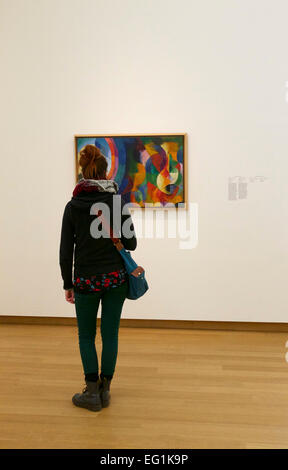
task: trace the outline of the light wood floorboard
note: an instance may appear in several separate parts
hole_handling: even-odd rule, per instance
[[[0,399],[0,449],[40,449],[77,448],[120,449],[219,448],[223,449],[268,448],[288,448],[288,364],[285,360],[287,333],[137,328],[119,328],[119,350],[115,374],[111,386],[111,406],[96,413],[73,406],[71,399],[73,394],[82,390],[84,386],[84,379],[78,346],[77,328],[72,326],[24,325],[1,324],[0,329],[0,372],[1,376]],[[98,328],[96,342],[99,363],[101,360],[101,337]]]

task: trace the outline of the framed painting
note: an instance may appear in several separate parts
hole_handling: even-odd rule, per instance
[[[166,207],[186,208],[187,198],[186,176],[187,172],[186,156],[187,148],[187,134],[149,134],[127,135],[75,135],[76,177],[76,183],[83,177],[79,163],[79,152],[88,144],[92,144],[98,147],[108,161],[107,179],[113,179],[118,184],[119,192],[124,199],[125,203],[129,203],[131,208],[162,208]]]

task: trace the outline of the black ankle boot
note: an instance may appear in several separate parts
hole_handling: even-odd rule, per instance
[[[100,393],[100,395],[102,407],[108,407],[110,403],[110,399],[111,397],[110,392],[110,388],[111,380],[113,379],[109,379],[106,377],[101,376]]]
[[[86,387],[83,389],[82,394],[78,393],[73,396],[72,401],[74,405],[81,407],[86,408],[92,411],[101,411],[102,407],[100,395],[100,389],[101,381],[99,378],[97,382],[92,382],[86,381]]]

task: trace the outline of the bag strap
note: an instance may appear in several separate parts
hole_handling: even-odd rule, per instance
[[[113,229],[107,221],[107,219],[105,218],[103,213],[102,210],[99,210],[98,212],[98,216],[101,221],[102,225],[105,229],[106,231],[109,235],[114,245],[117,249],[119,251],[124,248],[120,238],[116,237],[114,237],[114,234]]]
[[[101,221],[102,225],[105,229],[108,234],[109,232],[109,235],[114,245],[118,250],[119,251],[124,247],[121,241],[118,237],[114,237],[113,229],[110,226],[110,224],[108,224],[107,220],[104,216],[102,211],[100,209],[98,212],[98,216]],[[140,276],[145,272],[143,267],[141,266],[137,266],[130,274],[137,278],[138,277]]]

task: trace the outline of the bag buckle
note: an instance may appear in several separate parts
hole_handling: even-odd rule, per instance
[[[144,273],[144,268],[140,266],[137,266],[131,273],[133,276],[138,277],[143,273]]]
[[[116,247],[118,251],[119,251],[124,248],[124,245],[122,244],[120,239],[119,239],[115,242],[113,242],[115,247]]]

